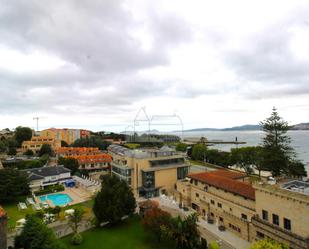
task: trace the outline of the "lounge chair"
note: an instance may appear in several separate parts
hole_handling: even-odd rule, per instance
[[[21,202],[19,202],[18,207],[19,210],[23,210],[27,209],[27,205],[25,203]]]
[[[42,210],[41,206],[37,203],[35,204],[33,204],[32,207],[34,211]]]
[[[35,204],[35,203],[33,199],[34,198],[27,198],[26,201],[29,205],[31,205]]]

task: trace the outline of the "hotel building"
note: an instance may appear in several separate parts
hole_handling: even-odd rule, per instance
[[[22,152],[26,152],[28,150],[32,150],[34,154],[35,153],[38,153],[40,150],[43,144],[49,144],[54,151],[58,148],[61,147],[61,141],[53,138],[42,136],[33,136],[30,141],[24,141],[22,144]]]
[[[190,207],[196,210],[204,218],[209,222],[225,228],[246,240],[252,242],[265,238],[270,238],[286,245],[293,249],[309,249],[309,183],[301,181],[293,181],[271,185],[267,183],[261,183],[250,185],[244,174],[226,170],[216,170],[216,171],[193,174],[191,174],[185,179],[177,182],[177,190],[174,195],[179,203],[186,207]]]
[[[64,141],[69,145],[73,143],[78,139],[83,138],[90,137],[90,131],[78,129],[71,129],[63,128],[65,129],[48,128],[50,129],[42,130],[40,133],[41,136],[45,136],[51,138],[62,141]]]
[[[132,189],[135,196],[138,197],[151,197],[158,196],[160,193],[165,194],[173,193],[177,180],[184,179],[189,171],[189,166],[186,162],[183,156],[176,153],[168,147],[166,145],[160,149],[147,149],[131,150],[118,145],[111,145],[107,148],[113,159],[111,166],[112,175],[115,175],[124,180],[129,184]]]
[[[186,207],[191,207],[201,214],[208,221],[229,230],[246,240],[249,240],[249,224],[251,219],[255,214],[255,192],[253,187],[249,184],[245,182],[246,178],[244,174],[225,170],[215,170],[217,171],[199,173],[195,174],[190,174],[186,180],[180,181],[177,182],[177,190],[175,194],[177,201]]]

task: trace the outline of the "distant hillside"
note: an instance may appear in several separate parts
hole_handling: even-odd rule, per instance
[[[235,127],[220,129],[223,131],[235,131],[250,130],[261,130],[261,126],[259,125],[245,125],[241,126],[235,126]]]
[[[290,129],[293,130],[309,130],[309,123],[299,123],[301,124],[297,124],[291,127]]]
[[[184,130],[184,132],[196,132],[213,131],[234,131],[251,130],[260,130],[260,126],[258,125],[245,125],[241,126],[235,126],[235,127],[219,129],[215,128],[198,128],[194,129]],[[179,132],[178,130],[177,132]]]
[[[238,126],[227,128],[218,129],[216,128],[198,128],[194,129],[184,130],[184,132],[195,132],[214,131],[256,131],[261,130],[261,126],[259,125],[241,125],[243,126]],[[299,123],[301,124],[297,124],[290,127],[290,130],[309,130],[309,123]],[[175,132],[179,132],[181,131],[177,131]]]

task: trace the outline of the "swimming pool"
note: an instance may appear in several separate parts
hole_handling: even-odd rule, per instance
[[[43,202],[49,200],[56,206],[64,206],[68,204],[73,201],[71,197],[67,194],[59,193],[55,193],[57,194],[49,194],[44,196],[40,196],[39,199]]]

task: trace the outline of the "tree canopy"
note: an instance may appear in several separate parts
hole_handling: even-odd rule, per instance
[[[89,138],[81,138],[76,140],[72,145],[74,147],[97,147],[101,150],[106,150],[107,148],[111,143],[107,141],[104,141],[101,137],[97,136],[92,136]]]
[[[176,245],[176,249],[198,249],[202,247],[202,245],[200,239],[200,235],[197,227],[197,223],[198,219],[197,214],[191,214],[183,219],[179,216],[171,219],[169,225],[167,226],[162,226],[163,233],[168,237],[174,241]]]
[[[133,194],[130,188],[125,181],[119,179],[115,176],[105,175],[102,179],[101,189],[96,196],[94,200],[93,211],[96,217],[98,224],[100,224],[103,222],[109,222],[112,224],[118,223],[124,216],[134,214],[136,206],[136,202]]]
[[[22,196],[26,195],[30,193],[28,181],[26,174],[14,169],[10,169],[7,168],[0,170],[0,203],[8,202],[11,201],[16,200],[16,197]]]
[[[18,144],[18,147],[20,147],[23,141],[27,141],[31,139],[32,135],[32,130],[28,127],[23,127],[19,126],[15,129],[15,133],[14,137]]]
[[[49,144],[43,144],[40,149],[38,155],[41,156],[45,155],[46,154],[50,156],[54,155],[53,154],[53,151],[51,145]]]
[[[142,224],[145,230],[152,232],[155,236],[157,238],[158,242],[160,242],[162,237],[162,231],[161,227],[163,226],[167,227],[170,223],[171,216],[168,212],[164,211],[158,207],[154,206],[146,211],[144,214],[143,221],[142,219]]]
[[[279,243],[269,239],[264,239],[256,242],[251,245],[250,249],[288,249],[289,247],[285,245]]]
[[[276,108],[273,108],[271,116],[260,123],[264,132],[265,132],[265,136],[263,139],[263,148],[261,164],[264,168],[266,168],[270,170],[274,176],[278,176],[284,174],[293,175],[298,176],[305,175],[304,165],[300,162],[295,163],[295,157],[296,155],[293,148],[290,145],[291,140],[287,133],[289,129],[288,123],[281,118],[277,112]]]
[[[66,168],[70,169],[71,170],[71,174],[74,175],[79,169],[79,164],[77,159],[71,157],[63,158],[65,157],[60,157],[58,160],[58,165],[62,165]]]
[[[42,221],[42,220],[34,215],[27,216],[26,222],[20,235],[15,236],[15,248],[20,249],[20,248],[27,249],[63,249],[65,248],[57,239],[52,229],[48,228]]]

